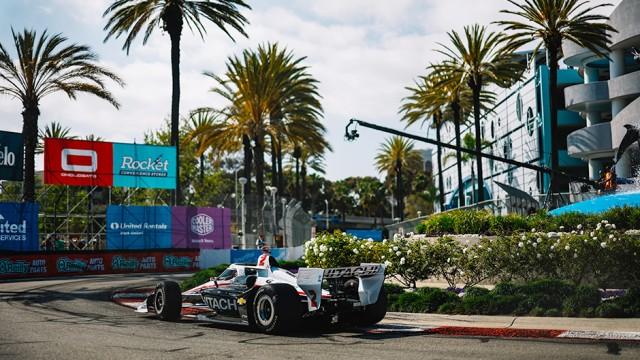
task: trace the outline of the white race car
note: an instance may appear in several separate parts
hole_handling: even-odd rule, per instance
[[[349,321],[357,325],[372,325],[382,320],[387,312],[387,299],[383,284],[384,280],[384,264],[363,264],[353,267],[321,269],[317,268],[300,268],[297,275],[276,266],[256,266],[237,264],[232,264],[223,273],[204,284],[181,293],[178,283],[171,281],[164,281],[158,284],[155,290],[136,311],[156,313],[161,320],[174,321],[180,319],[182,308],[186,307],[197,310],[197,320],[225,323],[239,323],[254,327],[266,333],[280,333],[292,330],[305,318],[315,318],[333,322]]]

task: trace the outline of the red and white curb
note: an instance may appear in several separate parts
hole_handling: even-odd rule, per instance
[[[385,324],[380,326],[368,329],[367,333],[378,334],[403,332],[408,333],[420,333],[432,335],[459,336],[495,337],[510,338],[552,338],[573,339],[596,340],[608,340],[623,341],[640,342],[640,332],[614,331],[576,330],[544,329],[499,328],[472,327],[450,326],[416,327],[407,325],[391,324]]]
[[[640,332],[618,331],[576,330],[542,329],[502,328],[447,326],[415,326],[404,324],[380,324],[374,327],[367,328],[365,331],[370,334],[412,333],[416,334],[454,336],[467,336],[513,338],[548,338],[621,341],[640,342]],[[111,299],[116,303],[136,310],[154,290],[152,289],[130,289],[117,291],[112,294]],[[183,306],[182,315],[188,318],[195,319],[197,314],[203,312],[202,307]]]

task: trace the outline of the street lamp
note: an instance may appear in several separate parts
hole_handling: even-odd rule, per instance
[[[276,195],[278,190],[276,186],[271,186],[269,189],[271,193],[272,197],[273,227],[273,243],[275,243],[275,239],[277,234],[277,220]]]
[[[287,201],[285,197],[281,198],[282,208],[282,212],[283,232],[283,247],[287,248],[286,247],[286,205]]]
[[[325,204],[325,229],[328,233],[329,229],[329,207],[328,200],[326,199],[324,200]]]
[[[240,182],[241,186],[241,218],[242,244],[242,248],[246,250],[246,210],[245,191],[244,186],[247,182],[247,178],[243,177],[241,177],[237,180]]]
[[[391,215],[392,219],[395,219],[395,205],[397,205],[397,202],[393,195],[391,195],[387,197],[388,202],[389,201],[391,208]]]

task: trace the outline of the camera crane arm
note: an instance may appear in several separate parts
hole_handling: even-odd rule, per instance
[[[597,188],[601,188],[598,182],[578,176],[572,175],[562,171],[556,170],[550,168],[522,162],[476,151],[475,149],[469,149],[434,140],[386,127],[378,125],[357,119],[351,118],[345,128],[345,139],[349,141],[353,141],[360,137],[356,127],[351,128],[354,124],[391,134],[397,135],[433,145],[440,146],[452,150],[458,150],[475,156],[479,156],[492,160],[549,174],[561,176],[569,179],[575,181],[591,185]]]

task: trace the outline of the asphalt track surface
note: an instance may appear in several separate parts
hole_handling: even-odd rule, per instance
[[[205,324],[188,321],[173,323],[162,322],[148,315],[135,313],[130,309],[111,302],[110,295],[112,291],[124,288],[151,287],[161,279],[180,278],[175,275],[138,275],[117,275],[0,283],[0,359],[236,359],[376,359],[608,359],[640,359],[640,346],[634,344],[542,339],[506,339],[444,336],[406,333],[371,334],[361,329],[345,328],[322,332],[305,329],[292,336],[272,336],[248,331],[242,327]]]

